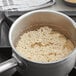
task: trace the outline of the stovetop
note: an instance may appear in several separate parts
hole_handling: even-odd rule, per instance
[[[10,12],[10,11],[9,12],[0,12],[0,63],[8,59],[10,59],[12,55],[12,49],[9,43],[8,34],[9,33],[9,29],[11,25],[18,17],[23,14],[26,13],[24,10],[23,12],[15,11],[14,12]],[[4,72],[3,74],[0,74],[0,76],[21,76],[20,73],[18,72],[15,67],[13,70],[10,70],[8,72],[6,71],[6,73]],[[67,14],[69,16],[72,18],[76,21],[76,11],[68,12],[68,11],[64,11],[63,13]],[[70,72],[69,76],[76,76],[76,70],[74,69]],[[12,71],[14,71],[12,72]],[[62,12],[62,11],[61,12]],[[5,74],[4,73],[5,73]],[[10,74],[11,73],[11,74]]]

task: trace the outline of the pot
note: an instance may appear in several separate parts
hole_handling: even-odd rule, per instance
[[[9,69],[12,69],[13,67],[17,67],[17,69],[22,75],[23,76],[48,76],[46,75],[51,76],[51,75],[54,76],[64,76],[68,74],[75,66],[76,60],[76,24],[71,18],[64,14],[56,11],[48,10],[35,10],[37,11],[32,11],[21,16],[13,23],[10,29],[9,34],[9,38],[10,44],[12,48],[12,57],[11,59],[0,64],[0,73],[1,73]],[[50,25],[48,25],[52,27],[56,30],[61,32],[73,42],[75,47],[72,53],[63,59],[57,61],[45,63],[35,62],[34,60],[34,62],[27,59],[20,55],[20,54],[17,50],[16,52],[15,43],[16,41],[19,36],[23,30],[24,30],[32,25],[34,24],[52,24],[52,26]]]

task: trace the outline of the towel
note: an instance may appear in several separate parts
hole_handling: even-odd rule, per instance
[[[55,4],[55,0],[0,0],[0,10],[7,11],[5,10],[12,11],[27,11],[41,8],[50,6],[54,4]]]

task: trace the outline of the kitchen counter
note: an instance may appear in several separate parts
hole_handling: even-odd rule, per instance
[[[43,8],[46,9],[50,10],[63,11],[76,11],[76,7],[72,7],[65,5],[64,1],[62,0],[56,0],[56,4],[47,8]]]

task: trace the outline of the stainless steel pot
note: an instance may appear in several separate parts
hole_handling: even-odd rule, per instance
[[[48,76],[46,75],[51,76],[51,75],[54,76],[64,76],[68,74],[72,69],[73,68],[74,68],[76,60],[76,24],[71,18],[66,15],[59,12],[54,11],[50,10],[35,10],[37,11],[33,11],[25,14],[20,17],[13,23],[11,28],[9,32],[9,39],[11,46],[13,50],[12,49],[13,54],[13,58],[11,58],[11,59],[0,64],[0,73],[9,69],[17,66],[17,70],[24,76],[26,75],[29,76]],[[57,30],[61,32],[70,39],[72,39],[70,40],[74,43],[75,47],[73,51],[70,55],[65,58],[64,59],[53,62],[46,63],[34,62],[30,61],[27,59],[26,59],[22,56],[20,54],[17,50],[16,52],[15,45],[16,39],[18,38],[22,31],[31,26],[32,25],[34,24],[53,24],[49,26],[53,27],[56,31]]]

